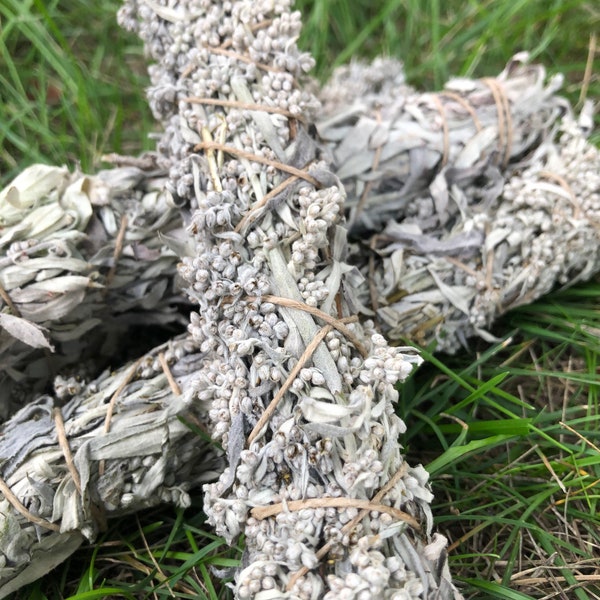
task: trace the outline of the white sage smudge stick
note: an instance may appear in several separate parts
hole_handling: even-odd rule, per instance
[[[186,423],[206,422],[205,405],[193,396],[192,378],[202,357],[189,337],[183,336],[156,348],[137,361],[114,372],[107,371],[80,390],[61,407],[55,397],[42,396],[13,415],[0,429],[0,598],[7,597],[25,584],[38,578],[67,558],[85,540],[92,541],[107,518],[134,512],[163,502],[185,507],[190,503],[188,491],[206,481],[214,480],[223,467],[218,451],[191,431]]]
[[[409,219],[389,222],[384,230],[369,240],[371,258],[364,261],[364,246],[355,252],[371,285],[371,300],[386,337],[393,339],[409,338],[423,345],[435,340],[439,350],[454,351],[474,334],[494,342],[488,330],[496,319],[510,309],[530,303],[557,287],[566,287],[589,279],[600,270],[600,151],[586,141],[584,133],[572,118],[565,116],[555,137],[547,139],[535,152],[525,169],[513,169],[506,180],[496,175],[487,179],[484,186],[452,187],[445,216],[448,220],[445,226],[434,225],[435,219]],[[431,195],[418,197],[414,202],[432,207],[439,198],[439,188],[431,187]]]
[[[421,359],[408,348],[393,348],[369,325],[356,322],[358,272],[345,263],[346,233],[343,226],[344,192],[327,163],[321,160],[306,125],[315,119],[318,101],[299,85],[313,61],[294,44],[301,28],[300,14],[290,12],[290,2],[190,0],[168,5],[130,0],[119,13],[122,25],[138,32],[157,64],[151,69],[150,103],[166,127],[158,149],[172,159],[171,190],[194,209],[189,229],[195,251],[183,259],[180,273],[188,283],[187,294],[199,307],[188,329],[205,356],[194,376],[193,387],[198,401],[212,403],[209,418],[213,436],[223,443],[230,464],[216,483],[205,488],[205,512],[218,533],[230,541],[244,533],[246,550],[242,568],[236,575],[236,598],[332,599],[337,598],[457,598],[439,538],[430,547],[432,498],[424,467],[408,467],[400,451],[399,438],[406,427],[394,412],[397,382],[405,379]]]
[[[0,193],[0,421],[36,394],[46,391],[55,374],[75,365],[80,371],[87,360],[98,363],[101,356],[111,356],[118,352],[118,342],[130,326],[137,324],[165,324],[182,319],[176,308],[183,301],[175,288],[177,253],[167,246],[168,236],[175,237],[182,223],[179,211],[169,204],[168,195],[162,192],[164,177],[132,167],[110,169],[91,176],[70,172],[64,167],[35,165],[26,169]]]
[[[494,168],[502,172],[510,166],[523,160],[549,134],[556,119],[567,110],[567,102],[555,94],[564,80],[559,74],[546,81],[546,70],[540,65],[527,65],[528,53],[520,53],[513,58],[499,76],[480,79],[455,78],[449,81],[440,93],[417,93],[405,85],[402,64],[391,59],[375,61],[372,65],[356,64],[338,69],[321,92],[325,110],[318,124],[319,135],[331,146],[335,171],[344,184],[348,196],[347,205],[351,230],[358,235],[381,230],[389,218],[398,220],[405,215],[411,216],[424,207],[412,201],[433,183],[441,172],[451,185],[455,181],[464,186],[475,181],[488,169]],[[441,177],[436,185],[444,185]]]
[[[558,285],[565,286],[587,279],[600,270],[598,225],[600,214],[600,160],[598,150],[584,140],[591,130],[590,107],[584,110],[577,126],[567,101],[553,94],[559,81],[554,77],[546,87],[543,67],[521,63],[527,56],[517,55],[496,80],[453,80],[441,94],[416,94],[403,86],[401,63],[376,62],[371,70],[359,65],[342,68],[323,92],[329,112],[336,115],[319,127],[322,134],[327,137],[345,187],[355,193],[354,205],[365,212],[358,214],[354,233],[365,238],[354,246],[351,254],[369,281],[371,291],[360,300],[375,311],[387,339],[410,339],[424,346],[434,340],[439,350],[454,351],[474,334],[491,341],[495,339],[487,331],[495,319],[512,308],[533,301]],[[441,156],[440,138],[431,138],[429,129],[417,137],[414,120],[415,108],[433,104],[445,102],[443,136],[448,141],[447,158],[406,173],[406,167],[420,164],[415,155]],[[507,164],[496,165],[503,128],[498,98],[504,98],[505,143]],[[347,107],[336,101],[336,91],[346,89]],[[350,151],[356,160],[348,173],[345,157]],[[390,77],[395,63],[397,77]],[[473,137],[464,138],[465,128]],[[405,137],[397,135],[405,128]]]

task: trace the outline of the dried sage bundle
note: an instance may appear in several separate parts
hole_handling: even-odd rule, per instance
[[[410,338],[423,345],[436,340],[438,349],[453,351],[474,334],[493,341],[487,330],[498,317],[510,309],[535,300],[558,286],[568,286],[589,279],[600,270],[600,151],[586,141],[585,132],[570,116],[565,116],[556,134],[545,140],[532,155],[526,168],[513,168],[505,179],[496,170],[488,171],[477,183],[462,187],[447,180],[440,186],[439,177],[430,188],[430,194],[413,199],[414,206],[422,209],[421,216],[390,221],[382,232],[371,237],[369,243],[370,258],[365,260],[364,246],[355,252],[364,274],[370,278],[372,304],[386,336],[392,339]],[[435,210],[444,204],[445,225]],[[425,211],[431,211],[428,218],[421,217]]]
[[[38,578],[67,558],[86,539],[92,541],[107,517],[131,513],[161,503],[172,503],[184,507],[189,505],[188,490],[216,477],[223,469],[218,450],[191,432],[185,421],[206,421],[205,406],[194,394],[193,379],[203,357],[188,336],[183,336],[155,349],[137,361],[114,372],[107,371],[87,385],[83,386],[61,407],[56,397],[42,396],[19,411],[0,428],[0,598],[6,597],[25,584]]]
[[[431,495],[424,467],[410,467],[401,454],[398,439],[406,427],[394,412],[397,381],[403,381],[421,360],[410,348],[392,348],[369,324],[357,321],[359,273],[346,262],[347,242],[343,224],[344,190],[308,132],[320,106],[314,96],[302,88],[302,80],[313,61],[294,44],[301,27],[300,13],[290,11],[290,2],[189,0],[167,5],[129,0],[120,12],[121,24],[139,33],[156,63],[151,71],[150,103],[166,127],[158,149],[171,159],[170,190],[194,209],[188,229],[194,250],[182,261],[180,273],[187,283],[186,294],[199,306],[188,329],[204,356],[189,385],[198,401],[210,403],[209,422],[213,436],[223,443],[229,464],[217,482],[205,487],[205,510],[217,533],[230,541],[244,533],[247,552],[235,583],[236,598],[332,599],[337,598],[459,598],[448,574],[443,537],[431,539]]]
[[[178,255],[166,245],[168,236],[174,237],[181,228],[181,215],[162,191],[164,177],[157,171],[143,171],[136,167],[114,168],[91,176],[70,172],[64,167],[35,165],[26,169],[0,193],[0,421],[37,394],[46,391],[56,373],[75,368],[83,374],[86,361],[99,362],[100,356],[111,356],[119,351],[119,342],[128,328],[135,324],[153,325],[182,320],[176,308],[182,301],[174,283]],[[96,373],[104,367],[92,364]]]
[[[554,94],[561,79],[554,77],[546,86],[543,67],[524,64],[525,54],[515,56],[497,79],[452,80],[440,94],[417,94],[405,86],[400,62],[376,61],[372,67],[353,65],[340,69],[322,92],[329,118],[318,126],[336,160],[339,174],[350,196],[353,243],[351,260],[369,281],[369,292],[360,301],[376,313],[381,330],[389,340],[410,339],[424,346],[435,340],[439,350],[454,351],[474,334],[493,341],[487,330],[495,319],[511,308],[534,301],[557,285],[566,286],[588,278],[600,269],[598,254],[599,151],[585,141],[592,122],[587,108],[576,125],[568,102]],[[423,114],[430,107],[437,106],[441,124]]]
[[[388,220],[417,215],[425,207],[413,201],[443,173],[450,184],[456,182],[460,185],[477,184],[477,179],[492,167],[503,173],[511,165],[520,163],[548,136],[557,118],[567,110],[569,104],[555,93],[563,83],[560,74],[546,82],[545,69],[540,65],[527,65],[527,53],[520,53],[514,57],[497,77],[471,80],[464,78],[451,79],[440,93],[418,93],[406,86],[401,62],[377,59],[372,65],[356,64],[338,69],[321,92],[325,110],[318,124],[319,135],[329,144],[334,160],[334,169],[346,188],[350,230],[354,235],[362,237],[382,229]],[[445,224],[443,207],[436,207],[441,223]],[[431,215],[426,213],[418,216],[423,220]],[[444,185],[441,177],[437,185]]]

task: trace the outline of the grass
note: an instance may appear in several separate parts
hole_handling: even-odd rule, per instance
[[[600,497],[600,414],[598,410],[598,340],[590,334],[598,324],[600,286],[593,284],[586,289],[596,296],[586,303],[575,304],[586,288],[562,293],[514,313],[496,326],[497,332],[515,331],[502,342],[469,355],[443,358],[428,355],[429,363],[401,392],[401,410],[409,424],[408,456],[426,462],[433,475],[438,527],[452,539],[451,565],[458,578],[463,580],[470,598],[599,598],[600,589],[600,515],[597,508]],[[569,319],[565,321],[565,306],[569,306]]]
[[[600,282],[591,283],[550,296],[503,318],[494,331],[503,341],[491,346],[474,340],[472,349],[451,357],[423,352],[428,361],[400,391],[399,412],[410,427],[401,441],[411,461],[425,463],[432,474],[437,525],[451,539],[450,565],[467,598],[574,598],[581,600],[600,598],[600,408],[599,404],[600,326]],[[139,41],[116,29],[114,17],[119,1],[0,0],[0,181],[5,182],[27,164],[37,161],[74,164],[93,171],[104,152],[136,153],[153,146],[148,136],[155,128],[142,93],[147,82]],[[592,0],[429,0],[313,0],[302,1],[306,27],[300,42],[318,58],[317,76],[325,79],[334,67],[356,56],[371,56],[384,52],[403,57],[409,81],[421,89],[436,89],[451,75],[482,76],[496,74],[515,51],[527,49],[552,72],[566,75],[565,95],[576,105],[582,95],[599,99],[600,82],[596,74],[583,84],[591,33],[598,29],[600,10]],[[167,507],[115,522],[94,546],[83,549],[50,576],[22,590],[17,597],[34,600],[61,598],[228,598],[231,593],[210,570],[235,566],[241,549],[228,547],[203,524],[200,497],[194,498],[194,508],[183,513]]]
[[[89,171],[99,166],[101,154],[112,151],[135,152],[152,148],[148,135],[154,125],[143,94],[147,82],[143,52],[136,38],[121,31],[117,32],[115,13],[120,3],[114,0],[99,3],[86,0],[71,0],[67,3],[56,0],[0,0],[0,180],[5,182],[26,165],[37,162],[76,164]]]

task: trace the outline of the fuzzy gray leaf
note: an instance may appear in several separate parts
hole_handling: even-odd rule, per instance
[[[34,348],[47,348],[53,351],[54,348],[46,336],[48,330],[23,318],[5,313],[0,313],[0,326],[8,332],[13,337]]]

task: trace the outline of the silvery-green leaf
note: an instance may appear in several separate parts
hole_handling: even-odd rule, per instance
[[[8,229],[0,239],[0,247],[10,242],[17,240],[22,240],[30,238],[38,238],[57,230],[64,226],[69,226],[74,220],[66,215],[64,211],[56,201],[52,203],[43,205],[29,211],[22,217],[19,223]]]
[[[326,400],[330,402],[334,402],[335,400],[334,396],[325,388],[316,386],[311,389],[311,398],[316,399],[322,400]]]
[[[39,290],[27,295],[28,299],[27,303],[19,305],[19,310],[24,318],[39,323],[58,320],[64,317],[70,313],[81,304],[86,294],[86,289],[81,289],[74,291],[65,293],[49,299],[47,293]]]
[[[349,156],[345,161],[341,162],[339,158],[336,160],[340,161],[340,167],[338,171],[339,178],[355,177],[363,173],[368,170],[370,165],[373,163],[374,151],[363,150],[359,150]]]
[[[53,295],[79,291],[88,288],[102,288],[103,286],[94,282],[88,277],[77,275],[65,275],[33,283],[25,289],[13,291],[12,296],[13,300],[20,303],[32,301],[36,298],[41,298],[41,294],[46,294],[50,299]]]
[[[53,351],[53,347],[46,336],[47,330],[23,318],[0,312],[0,326],[9,333],[13,337],[34,348],[47,348]]]
[[[374,119],[363,117],[356,124],[343,143],[336,148],[335,158],[341,164],[346,162],[354,156],[358,147],[357,144],[363,145],[375,131],[378,127],[377,121]],[[340,173],[344,171],[338,170],[338,176],[343,177]]]
[[[229,437],[227,447],[227,455],[229,466],[229,470],[228,477],[222,481],[225,488],[229,488],[233,483],[235,479],[235,472],[240,460],[241,453],[244,448],[246,437],[244,434],[244,416],[241,411],[232,417],[232,424],[229,433]]]
[[[489,126],[474,135],[464,147],[461,152],[457,157],[454,163],[455,168],[467,168],[479,161],[486,151],[495,144],[498,134],[497,128],[493,126]]]
[[[342,405],[316,400],[310,397],[304,396],[299,403],[303,415],[306,420],[311,423],[332,423],[348,417],[356,412],[356,407]]]
[[[434,202],[436,211],[439,216],[442,226],[446,222],[448,217],[447,212],[449,197],[448,188],[446,178],[446,173],[442,170],[434,179],[429,188],[432,197]]]
[[[306,422],[305,428],[309,431],[324,437],[339,438],[355,433],[361,426],[354,426],[346,427],[334,425],[328,423]]]
[[[389,236],[392,240],[399,242],[399,245],[391,244],[389,248],[395,248],[402,244],[422,254],[441,254],[450,255],[471,254],[480,249],[483,241],[483,235],[480,231],[474,230],[461,232],[445,239],[439,239],[430,235],[421,233],[417,233],[418,229],[416,225],[402,225],[392,222],[386,227],[385,234]]]
[[[198,132],[192,129],[183,122],[181,126],[181,135],[184,141],[191,145],[195,145],[201,142],[202,139]]]
[[[89,220],[93,213],[92,205],[90,201],[88,189],[90,184],[87,177],[84,176],[79,178],[67,187],[60,199],[60,205],[69,216],[73,218],[72,227],[79,230],[84,230]]]
[[[157,232],[157,236],[164,244],[167,247],[177,256],[183,256],[190,255],[191,253],[192,240],[184,235],[182,229],[177,229],[168,234],[161,232]]]
[[[505,229],[496,229],[487,234],[485,240],[485,244],[484,249],[486,253],[492,250],[505,239],[508,237],[511,232]]]
[[[478,328],[474,328],[475,333],[479,336],[485,341],[491,343],[498,343],[502,341],[502,339],[481,328],[477,327]]]
[[[79,323],[74,327],[70,324],[63,325],[59,324],[53,324],[52,329],[52,339],[58,342],[74,341],[84,339],[85,334],[95,329],[103,323],[102,319],[96,318],[89,318]]]
[[[164,20],[173,23],[183,22],[186,18],[186,12],[182,7],[178,10],[165,6],[161,5],[154,0],[144,0],[145,3],[157,14]]]
[[[90,270],[90,264],[84,261],[78,259],[65,257],[44,257],[42,258],[33,258],[8,267],[0,271],[0,282],[5,290],[9,291],[17,287],[21,287],[27,283],[35,279],[39,279],[38,275],[48,269],[54,269],[67,272],[78,273],[84,272]]]
[[[277,213],[282,220],[286,224],[293,229],[297,229],[298,226],[292,214],[289,206],[285,203],[281,203],[276,206]]]
[[[250,113],[258,128],[264,137],[269,146],[273,151],[279,161],[286,162],[286,156],[278,137],[277,132],[272,122],[270,115],[262,111],[252,110]],[[232,89],[236,97],[241,103],[254,104],[254,99],[244,79],[240,77],[232,77],[230,84]]]
[[[422,145],[422,141],[419,135],[406,135],[406,131],[403,129],[399,131],[392,130],[388,137],[388,141],[382,149],[380,160],[387,163],[388,168],[392,168],[395,175],[401,175],[403,180],[408,174],[408,167],[409,163],[407,159],[403,154],[410,151],[418,149]],[[395,160],[391,164],[391,158]]]
[[[284,260],[280,248],[273,248],[268,255],[276,285],[279,289],[279,295],[302,302],[302,298]],[[330,391],[335,394],[342,390],[341,378],[337,367],[325,345],[321,343],[313,353],[313,361],[323,373]],[[293,309],[289,309],[281,307],[280,312],[293,312],[294,316],[293,320],[305,344],[309,344],[314,338],[317,333],[317,328],[312,317],[304,311]]]
[[[388,127],[384,125],[379,124],[374,130],[371,135],[369,139],[369,145],[371,149],[376,149],[382,146],[386,143],[389,138],[390,131]]]
[[[54,191],[60,191],[66,183],[69,177],[69,170],[65,167],[58,167],[39,164],[34,164],[24,170],[0,192],[0,221],[3,225],[12,224],[12,219],[20,216],[23,210],[27,210]]]

